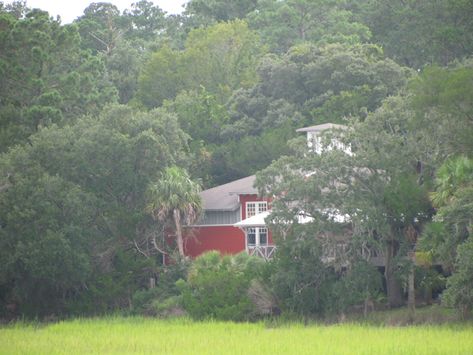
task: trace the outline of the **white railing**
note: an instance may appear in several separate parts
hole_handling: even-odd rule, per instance
[[[273,245],[269,245],[267,246],[248,246],[248,254],[251,256],[257,256],[262,258],[266,260],[268,260],[272,258],[275,252],[276,248],[277,247]]]
[[[363,246],[361,252],[362,257],[366,260],[372,263],[373,265],[378,266],[385,266],[385,258],[383,252],[374,248],[370,248],[366,246]]]

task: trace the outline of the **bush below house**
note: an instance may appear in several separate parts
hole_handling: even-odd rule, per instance
[[[262,260],[242,253],[236,256],[222,256],[217,252],[209,252],[197,258],[190,269],[186,281],[180,279],[177,284],[182,294],[182,305],[192,318],[197,319],[214,318],[212,319],[241,321],[251,319],[256,315],[257,311],[249,296],[250,282],[257,277],[264,264]]]

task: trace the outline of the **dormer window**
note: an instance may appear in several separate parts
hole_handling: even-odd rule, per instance
[[[256,201],[254,202],[247,202],[246,205],[246,218],[249,218],[260,213],[267,211],[267,202],[265,201]]]

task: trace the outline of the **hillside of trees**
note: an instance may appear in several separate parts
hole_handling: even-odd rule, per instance
[[[29,9],[24,2],[0,3],[0,274],[0,318],[105,314],[118,310],[156,314],[175,307],[184,307],[192,317],[245,320],[277,309],[310,317],[340,312],[369,299],[379,298],[391,307],[402,305],[412,286],[428,294],[445,288],[440,301],[467,316],[473,309],[473,1],[458,0],[189,0],[182,15],[169,15],[148,0],[140,0],[122,12],[109,2],[91,3],[72,24],[63,24],[40,9]],[[270,264],[242,256],[220,258],[212,253],[192,262],[180,256],[166,240],[165,231],[197,218],[201,205],[195,198],[197,191],[257,173],[260,193],[274,198],[271,224],[278,242],[278,254]],[[294,132],[297,128],[330,122],[350,127],[341,137],[356,151],[352,157],[335,150],[319,155],[307,154],[305,142]],[[328,208],[350,217],[353,236],[345,258],[330,267],[319,261],[323,242],[313,237],[339,228],[322,210]],[[354,251],[366,245],[391,255],[383,276]],[[277,220],[293,218],[295,209],[310,214],[314,222],[282,232]],[[164,193],[177,185],[185,190],[186,200],[176,201]],[[173,254],[178,262],[163,266],[163,253]],[[170,213],[177,205],[186,212],[177,218]],[[156,288],[148,290],[150,278],[159,280]],[[255,305],[253,294],[267,303]]]

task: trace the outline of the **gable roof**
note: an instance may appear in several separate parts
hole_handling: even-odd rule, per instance
[[[201,194],[204,210],[228,210],[233,211],[239,207],[239,194],[256,194],[258,193],[257,189],[253,186],[256,178],[255,175],[253,175],[237,180],[202,191]]]
[[[331,129],[347,129],[347,126],[338,124],[329,123],[325,123],[325,124],[316,125],[297,129],[296,132],[320,132]]]

